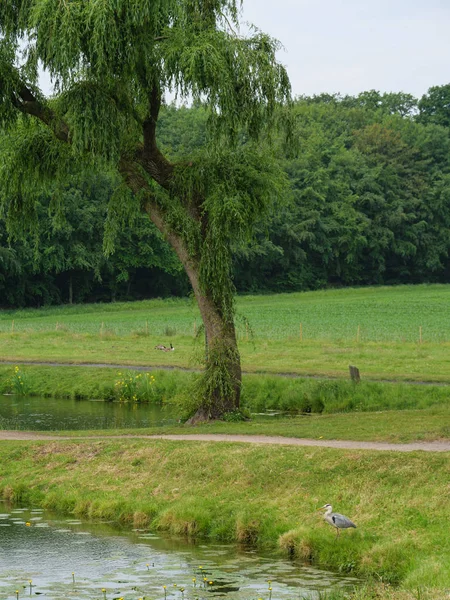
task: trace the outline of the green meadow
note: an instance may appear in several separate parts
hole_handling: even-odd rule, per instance
[[[339,377],[347,377],[349,363],[358,366],[363,378],[402,381],[450,382],[450,285],[406,286],[332,290],[278,295],[238,297],[236,321],[243,368],[247,372],[284,373]],[[201,322],[195,304],[190,299],[174,299],[115,304],[53,307],[33,310],[3,311],[0,315],[0,359],[78,363],[90,362],[111,364],[169,366],[199,369],[203,351]],[[175,352],[165,353],[153,349],[155,345],[171,343],[175,346]]]
[[[421,326],[423,340],[429,342],[450,342],[450,285],[428,285],[350,288],[275,295],[241,296],[237,298],[237,325],[241,338],[245,338],[248,332],[267,340],[284,340],[299,337],[301,324],[304,340],[354,341],[360,326],[360,339],[364,342],[418,342]],[[105,335],[109,332],[120,336],[135,333],[145,333],[145,325],[148,320],[149,334],[164,335],[169,328],[177,335],[190,337],[200,324],[198,311],[192,299],[156,299],[139,302],[64,306],[1,312],[0,327],[1,332],[18,331],[53,331],[55,327],[65,331],[96,334],[101,333],[102,323]]]
[[[0,442],[0,493],[6,501],[38,505],[82,518],[111,520],[126,526],[163,530],[176,534],[268,546],[297,559],[362,577],[367,583],[352,595],[352,600],[443,600],[450,589],[450,518],[448,496],[450,469],[449,453],[405,453],[326,449],[125,439],[131,433],[241,433],[331,439],[402,442],[450,439],[450,386],[450,355],[450,285],[424,285],[334,290],[270,296],[237,297],[237,329],[244,372],[242,398],[243,409],[254,415],[248,422],[213,422],[193,428],[181,425],[129,430],[65,432],[66,440],[42,442]],[[12,363],[0,365],[0,393],[8,393],[25,381],[29,393],[46,397],[116,399],[118,379],[133,376],[132,366],[147,366],[154,377],[152,402],[178,404],[182,414],[201,365],[203,343],[200,317],[191,299],[5,311],[0,314],[0,359]],[[358,524],[358,530],[344,531],[337,542],[332,528],[322,521],[316,509],[328,501]],[[20,361],[75,364],[94,363],[105,366],[49,366],[33,364],[19,365]],[[348,365],[358,365],[363,380],[357,385],[349,380]],[[153,346],[173,342],[175,352],[158,352]],[[255,415],[269,410],[280,413],[273,417]],[[95,434],[101,439],[70,439]],[[124,434],[124,440],[110,439],[111,434]]]

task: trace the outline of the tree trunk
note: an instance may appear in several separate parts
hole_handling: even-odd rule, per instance
[[[241,370],[233,317],[231,286],[227,289],[230,306],[224,306],[225,298],[219,304],[212,293],[215,288],[214,273],[207,285],[200,286],[200,250],[193,250],[180,234],[174,231],[174,225],[161,208],[160,204],[152,199],[152,187],[148,184],[149,177],[170,195],[175,191],[174,165],[161,153],[156,143],[156,129],[161,101],[161,94],[159,84],[155,83],[149,94],[147,115],[142,123],[143,143],[138,143],[132,159],[128,151],[120,159],[118,168],[126,184],[139,199],[153,222],[174,249],[182,263],[190,279],[205,327],[207,350],[205,370],[201,390],[200,407],[193,420],[217,418],[228,412],[239,408],[241,384]],[[58,140],[71,144],[70,128],[54,111],[39,100],[34,93],[19,81],[20,85],[14,100],[15,107],[23,113],[32,115],[51,128]],[[194,202],[188,197],[181,200],[180,207],[187,216],[205,229],[204,208],[201,202]],[[70,278],[69,301],[72,302],[72,282]],[[115,289],[110,293],[114,302]]]
[[[69,277],[69,304],[72,305],[73,301],[73,282],[72,275],[70,272]]]
[[[188,251],[181,237],[171,233],[166,236],[179,257],[188,276],[198,305],[205,330],[205,371],[199,387],[201,402],[199,409],[189,422],[192,423],[219,418],[225,414],[239,409],[242,378],[240,359],[233,316],[234,312],[232,306],[228,307],[227,315],[223,315],[223,309],[215,303],[210,294],[202,288],[200,281],[200,268],[197,260],[189,256]]]
[[[193,285],[194,292],[205,328],[205,336],[206,352],[204,376],[200,386],[201,402],[199,409],[189,422],[194,423],[199,421],[219,418],[228,412],[239,410],[242,377],[239,351],[237,344],[235,328],[232,318],[224,318],[211,299],[198,290],[197,285]],[[192,276],[196,273],[187,273],[193,283]]]
[[[232,306],[228,307],[227,314],[223,315],[223,309],[216,304],[207,290],[202,289],[200,281],[200,273],[199,260],[190,256],[186,245],[181,237],[172,231],[167,231],[162,217],[151,203],[144,206],[154,224],[164,233],[167,240],[172,246],[181,262],[189,278],[198,305],[205,330],[205,342],[206,346],[204,375],[200,385],[199,393],[202,403],[190,423],[219,418],[228,412],[238,410],[240,406],[240,397],[242,378],[240,359],[233,317],[234,312]]]
[[[142,206],[152,221],[161,232],[177,254],[189,278],[204,324],[207,349],[204,374],[199,386],[200,406],[190,423],[219,418],[226,413],[239,409],[242,375],[233,316],[233,306],[226,307],[226,311],[214,301],[210,292],[215,282],[209,282],[209,290],[202,287],[200,280],[200,256],[194,256],[182,236],[167,225],[164,215],[156,203],[149,200],[142,202]],[[136,195],[144,191],[148,193],[148,186],[141,173],[132,162],[122,160],[120,166],[121,173],[126,183]],[[201,218],[190,206],[190,217],[195,220]]]

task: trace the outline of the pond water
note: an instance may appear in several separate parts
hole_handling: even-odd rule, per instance
[[[12,395],[0,395],[0,429],[34,430],[43,431],[97,429],[134,428],[158,426],[175,423],[179,418],[174,407],[120,402],[111,402],[92,400],[79,400],[16,396]]]
[[[340,577],[328,572],[299,564],[272,555],[240,550],[230,545],[204,543],[192,544],[182,539],[166,538],[143,531],[123,532],[107,524],[88,524],[75,519],[56,517],[38,509],[10,509],[0,506],[4,512],[0,515],[0,598],[7,600],[36,596],[43,599],[110,600],[121,598],[128,600],[141,598],[167,600],[190,600],[223,597],[230,600],[286,600],[317,599],[320,593],[338,588],[350,589],[357,585],[357,580],[349,577]]]

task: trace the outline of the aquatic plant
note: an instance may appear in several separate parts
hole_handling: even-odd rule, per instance
[[[30,391],[30,382],[27,374],[18,367],[20,366],[15,366],[13,373],[9,380],[9,386],[12,393],[19,395],[27,395]]]
[[[119,379],[116,381],[115,386],[116,394],[121,402],[150,402],[155,400],[155,393],[154,389],[155,377],[148,373],[137,373],[133,371],[128,371],[123,374],[120,372],[118,373]]]

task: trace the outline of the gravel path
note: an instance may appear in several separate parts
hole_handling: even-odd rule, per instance
[[[222,442],[232,442],[277,445],[286,445],[308,447],[323,447],[343,449],[353,449],[406,452],[418,451],[435,452],[450,452],[450,441],[415,442],[411,443],[397,444],[382,442],[373,442],[338,440],[322,440],[253,435],[215,434],[189,434],[167,435],[154,435],[150,436],[140,435],[112,436],[85,436],[79,437],[59,435],[58,436],[32,432],[12,431],[0,430],[0,440],[23,441],[47,441],[51,440],[68,441],[78,440],[139,439],[155,440],[154,439],[170,440]]]

